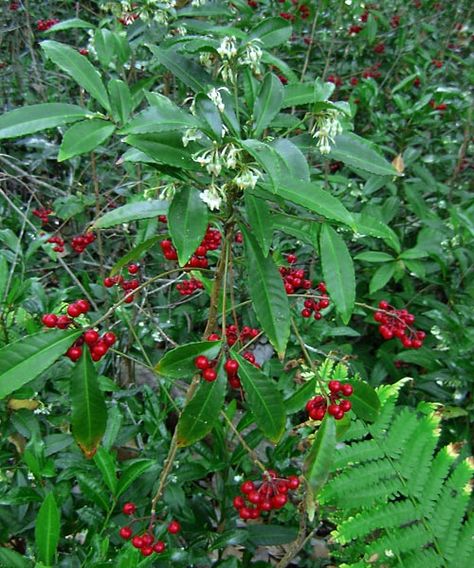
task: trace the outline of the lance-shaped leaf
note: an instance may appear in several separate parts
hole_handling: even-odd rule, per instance
[[[52,492],[47,495],[42,504],[35,522],[35,544],[38,554],[38,559],[47,566],[52,566],[59,540],[60,532],[60,512]]]
[[[287,294],[286,294],[281,276],[271,256],[265,257],[254,236],[242,225],[241,229],[244,236],[246,265],[247,263],[248,284],[249,292],[256,315],[265,333],[281,358],[284,355],[290,332],[290,312]]]
[[[197,127],[199,124],[196,118],[189,113],[181,109],[165,96],[153,93],[152,106],[143,111],[127,125],[121,134],[133,134],[179,130]]]
[[[109,138],[115,130],[115,125],[107,121],[96,119],[81,122],[74,125],[65,132],[59,151],[58,158],[59,162],[69,159],[75,156],[90,152],[99,146]]]
[[[254,135],[258,138],[263,132],[280,110],[284,95],[282,83],[274,74],[268,73],[265,77],[256,100],[254,110]]]
[[[60,68],[69,75],[107,110],[110,111],[110,105],[108,95],[99,73],[86,57],[82,55],[76,50],[69,46],[52,40],[46,40],[40,44],[46,55],[51,60]]]
[[[107,417],[107,409],[103,393],[100,389],[97,372],[92,360],[88,349],[84,349],[81,359],[77,362],[71,375],[70,391],[71,407],[71,424],[73,436],[83,452],[89,458],[93,457],[106,429]]]
[[[349,382],[353,387],[353,393],[350,398],[350,401],[352,405],[352,410],[358,418],[371,422],[375,421],[379,413],[381,404],[376,391],[366,382],[359,380],[350,380]]]
[[[255,197],[247,192],[245,195],[245,208],[248,220],[252,230],[260,246],[265,257],[267,256],[272,242],[273,230],[269,208],[265,200]]]
[[[249,139],[239,141],[242,147],[250,154],[269,176],[272,187],[272,191],[275,193],[282,176],[282,167],[283,165],[279,156],[271,146],[258,140]]]
[[[208,126],[207,130],[212,137],[220,141],[222,138],[222,121],[220,113],[214,102],[210,100],[208,96],[203,93],[198,93],[195,98],[195,107],[197,116]]]
[[[216,380],[212,382],[202,381],[193,397],[186,405],[180,417],[178,425],[178,445],[182,447],[188,446],[203,438],[212,430],[219,417],[219,413],[223,405],[225,396],[226,386],[226,379],[222,363],[218,371],[218,376]]]
[[[152,218],[167,213],[169,205],[167,201],[159,200],[150,200],[131,203],[115,209],[105,214],[94,222],[93,227],[102,229],[114,226],[120,224],[138,220]]]
[[[156,463],[152,460],[146,459],[141,459],[143,460],[138,460],[127,466],[123,471],[118,482],[117,491],[116,497],[119,498],[133,483],[135,481]]]
[[[117,261],[111,269],[110,274],[112,276],[116,275],[123,267],[140,258],[144,252],[155,246],[163,238],[160,236],[154,236],[135,247]]]
[[[221,341],[202,341],[183,345],[167,352],[164,356],[158,363],[155,368],[158,373],[167,377],[176,378],[188,377],[194,375],[197,371],[194,362],[195,358],[199,355],[204,355],[210,359],[215,358],[221,349]]]
[[[93,29],[95,26],[89,22],[78,18],[71,18],[73,19],[64,20],[56,24],[43,33],[50,34],[54,32],[67,30],[72,29]]]
[[[52,128],[83,119],[91,115],[90,111],[75,105],[63,103],[47,103],[41,104],[26,106],[8,112],[0,116],[0,139],[19,137],[34,133],[45,129]]]
[[[105,449],[104,447],[99,448],[94,457],[94,461],[96,465],[100,471],[103,479],[105,483],[110,490],[113,495],[115,495],[117,487],[118,480],[116,474],[116,465],[114,455]]]
[[[169,209],[168,218],[168,224],[172,239],[177,251],[180,266],[184,266],[201,243],[204,237],[208,223],[208,209],[205,203],[200,199],[198,190],[190,187],[186,187],[179,190],[175,195]]]
[[[13,550],[8,549],[4,547],[0,547],[0,566],[4,566],[10,568],[32,568],[33,566],[32,561],[24,556]]]
[[[34,379],[64,354],[76,339],[81,335],[82,331],[78,330],[70,331],[58,330],[48,332],[42,331],[36,334],[22,338],[15,342],[7,345],[0,350],[0,400]]]
[[[188,170],[198,171],[202,168],[197,162],[192,159],[193,152],[189,146],[185,148],[182,143],[181,136],[177,136],[170,132],[166,135],[154,133],[146,134],[135,134],[127,136],[124,141],[128,144],[138,149],[143,152],[158,163]]]
[[[266,437],[276,444],[279,441],[284,431],[286,418],[285,408],[282,395],[271,378],[267,376],[259,369],[237,354],[233,352],[233,356],[239,363],[238,375],[245,393],[246,400],[254,418],[256,423]]]
[[[327,480],[334,457],[336,442],[336,426],[334,418],[327,413],[318,430],[312,446],[305,460],[304,468],[305,472],[305,477],[315,493],[317,493]]]
[[[331,226],[324,224],[321,230],[320,241],[320,249],[323,274],[328,291],[330,296],[342,318],[345,324],[349,321],[354,307],[355,297],[355,276],[353,262],[344,240]]]
[[[116,121],[122,124],[126,123],[132,110],[133,103],[131,93],[129,87],[124,81],[117,79],[111,79],[108,84],[108,88],[111,105],[112,115]]]
[[[316,248],[317,239],[319,231],[320,224],[310,220],[307,220],[281,213],[272,213],[271,217],[274,230],[282,231],[307,243]]]
[[[249,34],[249,39],[254,39],[258,38],[263,44],[266,49],[271,48],[286,42],[291,37],[292,31],[292,27],[287,21],[280,17],[275,17],[271,18],[265,18],[252,29]]]

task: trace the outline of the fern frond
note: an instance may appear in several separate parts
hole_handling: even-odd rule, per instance
[[[408,555],[403,560],[403,568],[419,568],[423,567],[430,568],[437,568],[444,567],[445,563],[443,558],[434,548],[427,548]],[[462,567],[456,564],[456,568],[460,568]]]
[[[385,535],[373,542],[368,548],[369,555],[376,554],[387,557],[404,555],[411,551],[418,550],[428,545],[432,542],[432,536],[429,530],[420,523],[419,523],[394,531],[387,532]],[[389,550],[390,554],[386,555]]]
[[[336,450],[333,465],[333,469],[335,470],[349,463],[356,463],[376,460],[384,457],[383,451],[374,440],[364,440],[364,441],[346,445]]]
[[[474,556],[474,515],[471,515],[461,528],[458,541],[458,544],[456,548],[456,553],[457,557],[456,560],[458,568],[468,568],[468,566],[472,566],[472,559]]]
[[[424,487],[422,496],[423,512],[429,518],[441,491],[443,487],[444,481],[448,475],[456,455],[449,451],[448,447],[444,447],[438,452],[433,461]]]
[[[350,427],[347,431],[342,438],[344,442],[359,440],[365,438],[369,433],[367,426],[360,420],[354,419],[356,420],[352,420]]]
[[[405,446],[417,428],[418,422],[416,415],[413,411],[408,408],[403,408],[399,414],[394,417],[389,430],[384,438],[383,447],[386,454],[393,457],[397,457],[405,451]]]
[[[333,370],[332,375],[332,380],[344,381],[348,379],[349,374],[349,370],[346,364],[338,363]]]

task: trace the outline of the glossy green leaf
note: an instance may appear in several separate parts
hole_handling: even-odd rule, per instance
[[[117,261],[111,269],[110,274],[112,276],[116,275],[123,267],[138,259],[147,251],[155,246],[163,238],[160,236],[156,236],[150,238],[143,242],[139,245],[135,247]]]
[[[285,168],[285,177],[288,177],[301,180],[305,182],[310,182],[310,172],[308,163],[305,157],[299,148],[289,140],[281,138],[283,139],[278,139],[271,143],[271,147],[273,147],[281,159]]]
[[[292,414],[299,411],[303,409],[308,401],[314,396],[315,392],[316,382],[316,378],[313,378],[306,382],[295,390],[291,396],[287,398],[284,402],[287,414]]]
[[[168,224],[173,243],[177,251],[180,266],[184,266],[201,243],[205,235],[208,224],[208,207],[199,196],[199,190],[191,187],[184,187],[177,191],[170,205],[168,216]]]
[[[36,334],[22,338],[0,349],[0,399],[8,395],[34,379],[44,371],[66,352],[71,345],[81,334],[82,330],[67,331],[63,330],[43,331]]]
[[[307,220],[286,214],[273,212],[271,215],[273,229],[285,232],[287,234],[295,237],[300,240],[309,244],[315,248],[317,247],[318,235],[320,224],[315,221]]]
[[[75,105],[63,103],[46,103],[41,104],[26,106],[8,112],[0,116],[0,139],[20,137],[50,128],[52,128],[83,119],[91,115],[90,111]]]
[[[134,202],[115,209],[105,214],[93,223],[93,227],[102,229],[114,226],[120,224],[143,219],[153,218],[168,212],[168,202],[161,200],[148,200],[146,201]]]
[[[331,226],[324,224],[322,227],[320,237],[320,249],[323,274],[329,295],[337,310],[346,324],[349,321],[354,307],[355,297],[355,273],[352,259],[348,250],[347,246],[342,238]]]
[[[153,460],[145,459],[134,461],[123,470],[118,482],[117,491],[116,497],[119,498],[137,479],[153,466],[155,462]]]
[[[352,405],[352,410],[357,417],[366,421],[372,422],[376,420],[380,410],[380,401],[376,392],[369,384],[363,381],[355,380],[350,380],[349,382],[353,387],[353,393],[349,399]]]
[[[257,38],[260,39],[264,47],[268,49],[285,43],[291,37],[292,31],[292,27],[285,19],[278,17],[271,18],[265,18],[258,24],[250,30],[249,39],[253,39]]]
[[[396,262],[391,262],[382,265],[374,272],[370,281],[369,286],[369,291],[371,294],[382,288],[390,281],[394,274],[396,266]]]
[[[198,93],[195,98],[195,106],[196,114],[204,124],[207,124],[209,133],[217,140],[221,141],[222,135],[222,120],[221,115],[215,104],[210,100],[208,96],[203,93]]]
[[[227,385],[226,377],[221,364],[218,370],[218,376],[216,380],[211,382],[202,381],[193,397],[186,405],[180,417],[178,424],[178,446],[183,447],[188,446],[200,440],[212,430],[219,417],[219,413],[223,405]]]
[[[30,568],[33,566],[32,561],[15,551],[4,547],[0,547],[0,566],[7,568]]]
[[[374,263],[386,262],[390,262],[394,260],[392,256],[386,253],[377,251],[368,251],[357,254],[354,258],[357,260]]]
[[[194,364],[194,359],[199,355],[204,355],[211,359],[215,358],[221,349],[221,341],[201,341],[180,346],[167,352],[158,363],[155,368],[156,372],[162,375],[173,378],[180,378],[192,376],[198,371]]]
[[[265,200],[255,197],[246,191],[245,196],[245,209],[252,232],[258,242],[265,257],[268,256],[269,250],[272,243],[273,229],[271,221],[270,210]]]
[[[103,106],[106,110],[110,111],[110,105],[107,92],[101,78],[100,74],[90,62],[89,60],[72,47],[52,40],[46,40],[40,44],[46,56],[50,59],[60,68],[70,76],[84,89]]]
[[[90,152],[102,144],[112,135],[115,130],[115,126],[107,121],[96,119],[91,119],[77,123],[68,129],[65,133],[59,150],[58,159],[59,162],[69,159],[75,156]]]
[[[108,451],[104,448],[100,446],[94,456],[94,461],[96,465],[100,471],[103,479],[105,483],[110,490],[113,495],[115,495],[117,487],[118,482],[116,474],[116,467],[115,460],[113,454]]]
[[[87,474],[78,471],[75,476],[79,485],[81,492],[92,502],[101,508],[105,511],[108,511],[110,506],[110,500],[108,497],[108,493],[105,487],[94,478]]]
[[[284,100],[282,106],[282,108],[305,105],[312,103],[327,101],[335,89],[335,85],[333,83],[323,82],[317,79],[315,82],[309,83],[299,83],[286,86],[284,90]]]
[[[112,115],[116,121],[122,124],[126,123],[132,110],[133,104],[131,93],[129,87],[124,81],[117,79],[111,79],[108,84],[108,88],[110,99]]]
[[[277,546],[290,543],[296,540],[298,533],[298,526],[285,526],[274,524],[251,524],[247,527],[248,537],[254,546]]]
[[[158,163],[188,170],[199,171],[202,169],[200,165],[192,159],[192,152],[189,147],[185,148],[182,143],[181,136],[172,136],[170,132],[165,138],[160,134],[147,133],[149,134],[136,134],[127,136],[124,141],[128,144],[143,152]]]
[[[387,225],[381,221],[365,213],[366,214],[354,214],[355,220],[355,229],[358,234],[365,236],[365,235],[383,239],[392,249],[399,253],[401,249],[400,241],[396,233]]]
[[[79,18],[73,18],[61,21],[50,28],[43,33],[50,34],[54,32],[67,30],[72,29],[93,29],[95,26],[89,22]]]
[[[99,387],[98,375],[88,349],[84,349],[81,359],[77,362],[71,374],[70,392],[71,408],[71,427],[73,436],[86,457],[90,458],[94,455],[106,429],[107,417],[107,409],[103,394]]]
[[[60,513],[53,494],[51,491],[46,497],[43,502],[38,513],[35,523],[35,545],[38,555],[38,559],[47,566],[52,566],[59,541],[60,533]]]
[[[271,256],[265,257],[254,236],[242,224],[241,229],[244,237],[246,266],[247,270],[249,291],[255,313],[265,333],[280,357],[284,356],[290,332],[290,312],[288,300],[284,287],[282,278]]]
[[[165,96],[153,93],[153,105],[143,111],[128,124],[121,134],[138,134],[179,130],[197,127],[199,123],[195,117],[189,113],[181,109]]]
[[[336,426],[334,418],[327,413],[318,429],[312,446],[305,460],[304,469],[306,478],[310,486],[315,494],[319,491],[326,481],[329,475],[334,456],[336,444]]]
[[[240,145],[249,153],[268,175],[269,177],[273,192],[276,192],[279,183],[282,175],[282,168],[283,164],[280,157],[270,145],[262,141],[251,139],[239,141]]]
[[[250,363],[240,355],[234,353],[233,356],[239,363],[239,369],[238,373],[245,395],[245,399],[257,425],[267,438],[276,443],[279,441],[285,430],[286,416],[285,408],[282,396],[280,392],[271,378],[267,376],[259,369]]]
[[[281,107],[283,99],[283,87],[280,80],[273,73],[268,73],[265,77],[263,81],[256,100],[253,113],[254,121],[254,134],[257,138],[262,134],[264,130],[278,113]]]

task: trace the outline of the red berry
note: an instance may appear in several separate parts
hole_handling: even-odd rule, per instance
[[[247,498],[251,504],[259,504],[261,501],[261,497],[258,491],[254,490],[249,493],[248,492]]]
[[[337,420],[339,420],[343,418],[344,416],[344,412],[341,408],[334,414],[334,418]]]
[[[298,488],[300,484],[299,478],[295,475],[290,475],[288,478],[287,482],[290,490],[294,490]]]
[[[247,494],[255,490],[255,486],[253,482],[251,481],[246,481],[242,483],[240,489],[242,493]]]
[[[202,376],[204,380],[208,382],[212,382],[216,380],[217,378],[217,373],[214,368],[207,367],[209,368],[204,369],[202,373]]]
[[[219,335],[218,335],[214,333],[210,335],[209,334],[208,340],[211,341],[219,341],[220,339]]]
[[[338,381],[333,380],[328,383],[329,390],[333,393],[335,394],[339,392],[341,389],[341,383]]]
[[[317,312],[314,315],[314,319],[316,320],[320,320],[322,317],[321,313]]]
[[[99,333],[92,329],[91,330],[87,330],[83,335],[84,340],[86,344],[90,346],[94,344],[98,341],[99,337]]]
[[[116,337],[115,333],[111,332],[106,332],[102,338],[106,345],[110,347],[111,346],[115,343],[117,338]]]
[[[265,500],[261,502],[259,506],[262,511],[266,511],[267,512],[271,510],[272,509],[272,505],[270,501],[269,500]]]
[[[257,519],[260,515],[260,510],[257,508],[249,508],[250,515],[250,519]]]
[[[309,318],[310,317],[312,313],[311,309],[307,308],[304,308],[301,312],[302,317],[307,318]]]
[[[410,337],[404,336],[401,340],[402,343],[405,348],[411,348],[412,346],[412,341]]]
[[[387,310],[389,307],[389,303],[385,300],[383,300],[379,302],[379,308],[382,310]]]
[[[344,413],[350,411],[352,406],[351,402],[349,400],[345,399],[343,400],[341,400],[339,405],[341,409]]]
[[[251,518],[251,513],[248,507],[242,507],[239,512],[240,519],[247,520]]]
[[[333,404],[332,404],[328,406],[328,413],[333,416],[335,417],[340,411],[341,410],[339,405]]]
[[[106,354],[108,350],[108,346],[103,340],[99,340],[93,347],[92,351],[101,357]]]
[[[108,288],[112,287],[115,285],[115,281],[114,279],[110,277],[106,277],[103,281],[104,286]]]
[[[73,318],[77,317],[82,314],[82,310],[81,309],[77,304],[78,303],[74,303],[70,305],[69,305],[67,309],[67,312],[69,316]]]
[[[145,545],[141,548],[141,552],[142,556],[147,557],[151,555],[154,551],[153,547]]]
[[[128,304],[132,303],[134,300],[134,294],[132,293],[128,294],[127,294],[124,299],[124,302]]]
[[[205,369],[209,368],[210,364],[208,358],[202,355],[199,355],[201,356],[196,357],[194,361],[195,367],[201,370],[205,370]]]
[[[227,360],[224,366],[225,372],[229,375],[234,375],[238,372],[239,364],[236,360],[230,359],[228,360]]]
[[[417,349],[421,348],[423,344],[422,340],[416,338],[412,340],[412,348]]]
[[[79,347],[72,347],[67,350],[66,355],[70,360],[74,362],[78,360],[81,357],[82,353],[82,349]]]
[[[90,305],[88,301],[84,299],[81,299],[76,302],[77,307],[81,310],[82,313],[87,313],[90,309]]]
[[[133,533],[132,529],[128,526],[125,526],[121,528],[119,532],[120,537],[125,540],[129,540],[131,537]]]
[[[132,264],[128,266],[128,270],[129,274],[136,274],[139,270],[139,266],[136,264]]]
[[[238,509],[242,508],[245,504],[245,501],[243,497],[241,496],[236,496],[233,500],[233,504],[234,508]]]
[[[158,541],[154,544],[153,548],[154,552],[159,554],[163,552],[165,552],[164,551],[166,547],[165,543],[162,541]]]
[[[353,393],[353,386],[348,383],[346,383],[341,386],[341,391],[343,395],[347,397],[352,395]]]
[[[238,377],[234,376],[230,376],[232,377],[228,377],[228,379],[229,383],[232,388],[239,388],[241,387],[241,383]]]
[[[142,536],[143,545],[145,546],[149,546],[153,543],[154,539],[152,535],[148,533],[147,533]]]
[[[271,499],[271,503],[273,507],[273,508],[278,509],[282,508],[287,502],[288,500],[287,495],[279,493],[281,494],[274,495]]]
[[[126,515],[131,515],[135,513],[136,509],[136,505],[132,502],[129,502],[125,503],[122,509],[122,512]]]
[[[45,326],[49,328],[53,328],[56,327],[58,321],[58,317],[54,314],[44,314],[42,317],[42,322]]]
[[[311,419],[316,420],[321,420],[323,419],[326,412],[326,409],[323,407],[316,407],[318,408],[313,408],[309,411],[309,415]]]
[[[66,329],[72,322],[72,321],[69,317],[65,315],[62,315],[57,318],[57,324],[56,324],[59,329]]]
[[[133,537],[132,542],[133,547],[138,548],[136,549],[141,549],[143,545],[143,541],[142,537],[138,536],[134,536],[136,537]]]
[[[174,520],[169,524],[167,529],[170,534],[176,534],[180,532],[181,528],[181,526],[179,522],[175,520]]]

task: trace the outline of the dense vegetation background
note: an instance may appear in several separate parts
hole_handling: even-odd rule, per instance
[[[472,484],[474,300],[474,201],[472,191],[472,2],[423,0],[368,3],[347,0],[297,1],[2,1],[0,29],[0,566],[9,567],[195,566],[229,568],[248,566],[468,566],[473,553]]]

